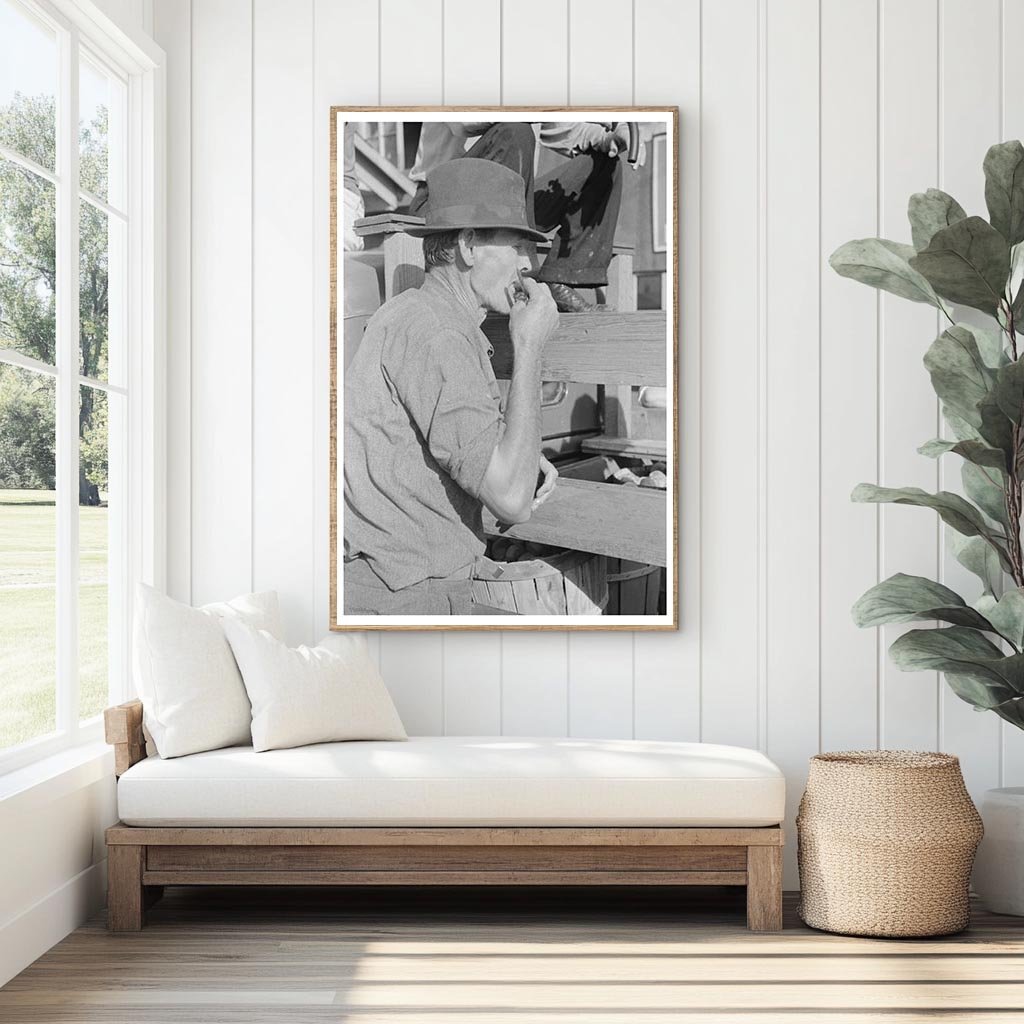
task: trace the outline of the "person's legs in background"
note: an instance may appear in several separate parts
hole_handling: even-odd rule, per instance
[[[465,156],[490,160],[511,168],[525,180],[526,208],[528,222],[533,226],[535,221],[532,199],[534,191],[534,161],[536,138],[532,124],[525,122],[498,122],[482,135]]]
[[[589,152],[579,155],[538,181],[534,194],[535,221],[542,232],[558,228],[552,247],[537,276],[538,280],[548,284],[561,312],[580,312],[594,307],[574,289],[602,286],[608,284],[608,269],[612,256],[622,191],[622,173],[619,160],[598,152]]]
[[[534,156],[536,140],[532,124],[524,122],[498,122],[482,134],[464,156],[490,160],[510,168],[523,177],[526,183],[527,217],[530,224],[534,223],[532,200],[534,181]],[[420,182],[409,208],[409,214],[422,216],[429,193],[425,182]]]
[[[549,252],[536,278],[549,285],[559,310],[563,312],[582,312],[596,308],[575,289],[607,285],[621,200],[623,177],[619,159],[596,151],[579,154],[536,182],[534,178],[535,133],[532,124],[524,122],[499,122],[486,131],[464,155],[498,162],[520,173],[526,184],[526,205],[529,222],[545,233],[558,229]],[[427,186],[421,182],[409,208],[409,213],[422,216],[428,197]]]

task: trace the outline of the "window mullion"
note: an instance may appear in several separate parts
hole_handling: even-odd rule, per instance
[[[78,584],[79,551],[78,522],[79,492],[79,271],[79,247],[78,40],[76,30],[60,31],[60,92],[57,122],[58,139],[57,240],[57,559],[58,600],[57,677],[57,728],[67,734],[77,733],[79,716]]]

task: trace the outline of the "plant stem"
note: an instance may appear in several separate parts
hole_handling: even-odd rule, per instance
[[[1022,438],[1021,420],[1024,415],[1023,409],[1013,426],[1012,435],[1012,449],[1005,490],[1004,501],[1007,518],[1007,540],[1015,585],[1019,588],[1024,587],[1024,561],[1021,550],[1021,533],[1020,529],[1022,506],[1021,482],[1018,469],[1018,454],[1021,450]],[[1009,337],[1012,358],[1016,362],[1018,358],[1013,308],[1007,305],[1007,333]]]

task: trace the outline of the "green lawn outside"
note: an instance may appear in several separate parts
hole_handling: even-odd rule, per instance
[[[56,567],[56,505],[53,491],[0,490],[0,751],[55,729]],[[96,716],[107,704],[107,508],[79,507],[80,576],[79,603],[79,663],[82,720]]]

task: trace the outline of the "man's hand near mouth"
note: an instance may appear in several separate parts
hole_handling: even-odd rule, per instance
[[[541,467],[540,407],[538,397],[541,385],[541,367],[543,347],[558,324],[559,316],[548,287],[529,278],[522,278],[528,301],[515,302],[510,315],[510,332],[514,353],[514,366],[505,418],[506,430],[494,451],[484,477],[479,497],[501,522],[526,522],[538,500],[544,501],[554,485],[554,478],[545,470],[545,483],[535,495],[537,477]]]

